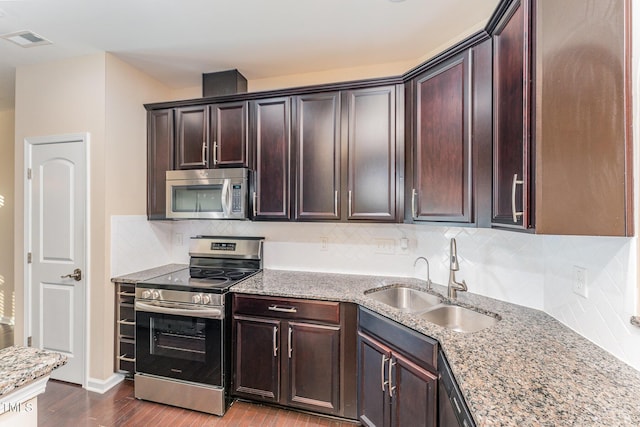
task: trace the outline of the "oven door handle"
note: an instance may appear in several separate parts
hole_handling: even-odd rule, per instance
[[[135,304],[135,309],[138,311],[162,314],[196,317],[199,318],[223,319],[224,315],[223,311],[217,308],[210,308],[210,307],[199,309],[191,309],[179,308],[179,306],[162,306],[136,301]]]

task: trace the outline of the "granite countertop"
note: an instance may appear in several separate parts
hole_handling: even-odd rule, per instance
[[[66,356],[59,353],[30,347],[12,346],[0,350],[0,396],[6,395],[14,391],[20,387],[26,385],[39,378],[50,374],[52,370],[65,364],[67,360]]]
[[[476,423],[480,426],[640,426],[640,372],[629,366],[543,312],[466,292],[458,292],[458,303],[499,315],[502,319],[492,327],[474,333],[460,333],[439,326],[381,303],[365,295],[366,290],[402,284],[425,290],[426,284],[422,279],[292,271],[266,269],[232,287],[232,292],[337,301],[356,303],[439,341]],[[179,263],[113,278],[114,282],[135,283],[188,267]],[[446,295],[446,287],[434,284],[433,289],[442,295]]]
[[[112,278],[110,282],[124,283],[133,284],[177,271],[189,267],[185,264],[171,264],[123,275]]]
[[[476,423],[480,426],[640,426],[640,372],[629,366],[543,312],[466,292],[458,292],[458,303],[499,315],[502,319],[492,327],[473,333],[462,333],[443,328],[411,314],[406,314],[366,296],[364,291],[373,288],[402,284],[424,289],[425,282],[417,279],[405,278],[270,270],[264,271],[234,286],[232,292],[328,300],[356,303],[439,341]],[[434,284],[434,290],[446,296],[446,287]]]

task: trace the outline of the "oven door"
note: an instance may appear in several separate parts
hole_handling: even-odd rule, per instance
[[[224,327],[224,311],[219,308],[207,307],[194,309],[187,304],[180,304],[152,301],[136,301],[136,372],[209,385],[223,387],[224,360],[223,351]]]

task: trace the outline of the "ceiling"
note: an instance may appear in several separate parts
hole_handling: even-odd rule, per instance
[[[29,29],[54,43],[50,45],[24,48],[0,38],[0,110],[14,107],[15,67],[102,52],[109,52],[175,89],[200,86],[202,74],[236,68],[249,80],[320,71],[405,61],[415,61],[468,33],[470,28],[477,28],[488,20],[499,0],[168,0],[0,0],[0,35]]]

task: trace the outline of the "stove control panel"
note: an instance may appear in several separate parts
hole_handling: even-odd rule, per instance
[[[143,300],[183,303],[196,305],[217,306],[224,306],[224,294],[218,294],[197,292],[179,291],[163,289],[136,288],[136,299]]]

